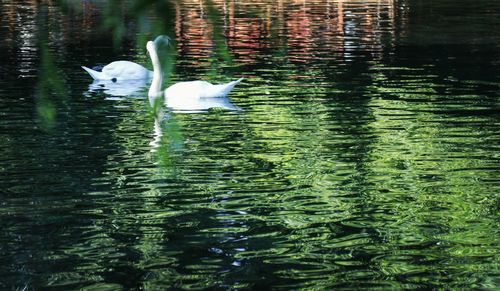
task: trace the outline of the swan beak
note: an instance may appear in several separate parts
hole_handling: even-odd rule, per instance
[[[165,36],[163,40],[164,42],[167,46],[171,46],[171,38],[167,36]]]

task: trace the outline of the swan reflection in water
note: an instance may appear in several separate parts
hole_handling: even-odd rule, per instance
[[[102,92],[108,95],[118,97],[138,97],[143,98],[145,91],[148,87],[150,80],[144,79],[139,79],[135,80],[125,80],[121,81],[103,80],[94,80],[89,86],[88,92]]]
[[[218,110],[227,111],[243,111],[239,106],[234,105],[228,97],[220,97],[216,98],[208,98],[190,99],[184,100],[181,102],[170,102],[168,98],[165,104],[167,108],[174,112],[183,113],[197,113],[211,111],[220,111]]]
[[[231,103],[230,99],[226,97],[212,98],[201,98],[192,102],[184,102],[176,104],[172,104],[175,106],[168,106],[168,102],[164,102],[162,97],[153,97],[149,96],[149,102],[154,115],[153,138],[150,144],[152,152],[156,152],[158,148],[162,145],[162,139],[164,135],[164,130],[163,125],[171,129],[166,131],[171,133],[172,129],[172,125],[175,128],[175,115],[167,113],[204,113],[224,111],[230,113],[237,113],[243,111],[241,108]],[[184,147],[180,144],[177,144],[175,148]]]

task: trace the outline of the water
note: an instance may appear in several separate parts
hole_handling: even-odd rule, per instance
[[[493,289],[498,287],[499,126],[500,48],[498,1],[323,1],[185,1],[173,2],[61,1],[59,5],[4,0],[0,5],[0,153],[0,287],[5,290],[38,289],[62,290],[179,289],[323,289],[398,288]],[[188,114],[165,110],[163,119],[155,121],[147,96],[147,84],[116,88],[113,84],[95,85],[81,68],[120,59],[132,60],[151,68],[144,44],[161,33],[174,37],[176,54],[168,57],[169,82],[198,79],[222,83],[241,76],[248,78],[229,95],[242,112],[215,110]]]

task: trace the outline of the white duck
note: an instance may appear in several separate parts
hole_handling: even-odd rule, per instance
[[[242,78],[228,83],[215,85],[205,81],[197,81],[179,82],[169,87],[164,91],[161,90],[162,82],[162,74],[161,67],[155,45],[152,41],[148,41],[146,48],[149,53],[154,69],[152,82],[148,94],[149,98],[154,98],[164,96],[166,106],[173,109],[179,110],[194,111],[205,110],[216,107],[231,110],[242,110],[231,103],[226,96],[234,87],[245,78]]]

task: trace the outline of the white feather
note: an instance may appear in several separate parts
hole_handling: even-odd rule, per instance
[[[94,70],[84,66],[81,67],[90,74],[93,79],[98,80],[111,80],[116,81],[127,80],[131,80],[148,79],[152,78],[153,72],[136,63],[128,61],[115,61],[105,66],[104,66],[101,72]]]

